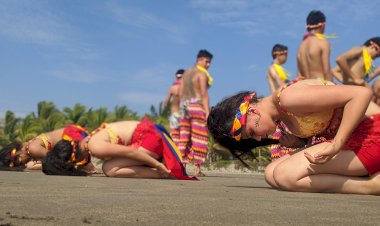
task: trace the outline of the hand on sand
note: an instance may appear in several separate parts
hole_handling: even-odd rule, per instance
[[[323,150],[316,153],[312,155],[306,151],[304,153],[305,157],[307,158],[310,163],[317,164],[323,164],[327,162],[333,157],[336,155],[339,150],[339,149],[337,150],[335,146],[336,146],[335,143],[329,143]]]
[[[163,178],[170,178],[170,175],[171,171],[167,169],[165,165],[162,163],[158,163],[160,164],[156,165],[156,168],[162,179]]]

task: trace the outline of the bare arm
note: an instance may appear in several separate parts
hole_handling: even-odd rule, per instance
[[[271,91],[272,92],[276,91],[279,87],[281,87],[286,84],[285,83],[280,77],[279,75],[273,66],[271,66],[268,71],[268,73],[267,77],[270,85]],[[279,85],[278,86],[277,88],[275,84]]]
[[[205,74],[201,74],[203,75],[199,76],[200,94],[202,98],[202,103],[206,114],[206,118],[208,117],[210,108],[209,105],[209,97],[207,88],[207,78]]]
[[[359,57],[362,52],[362,48],[360,47],[355,47],[350,50],[344,53],[337,57],[336,62],[340,69],[341,69],[343,76],[347,76],[352,79],[355,83],[359,85],[363,85],[364,84],[364,80],[362,79],[356,79],[356,78],[353,72],[350,68],[348,62],[349,61]]]
[[[183,80],[182,82],[180,82],[180,84],[178,88],[178,96],[180,101],[181,101],[183,97],[184,84]],[[184,74],[182,80],[184,79],[184,75],[185,76]]]
[[[371,90],[367,88],[358,86],[335,86],[313,85],[300,85],[296,87],[288,87],[283,93],[281,97],[281,104],[289,111],[300,115],[315,112],[319,112],[344,107],[343,117],[339,128],[333,142],[334,148],[333,153],[334,155],[341,149],[348,138],[363,118],[369,103],[372,96]]]
[[[161,164],[161,163],[149,155],[142,151],[134,147],[116,144],[108,143],[110,142],[101,141],[91,142],[90,140],[89,147],[89,148],[94,156],[100,158],[100,159],[115,158],[127,158],[142,162],[147,165],[154,168]]]
[[[373,72],[370,76],[369,79],[371,81],[377,77],[379,74],[380,76],[380,66],[378,66]]]
[[[268,81],[270,90],[270,93],[273,93],[275,90],[275,85],[273,79],[270,77],[269,72],[266,77]]]
[[[322,46],[322,61],[323,73],[327,81],[333,81],[333,76],[331,71],[330,60],[330,54],[331,50],[330,45],[328,42],[324,42]]]
[[[164,107],[167,108],[169,104],[172,94],[171,89],[172,91],[172,86],[170,87],[165,99],[164,103]]]
[[[34,160],[41,160],[45,158],[48,151],[45,147],[41,146],[40,141],[41,140],[37,139],[33,141],[29,144],[29,152]]]
[[[29,161],[29,162],[25,164],[26,168],[26,169],[33,170],[42,170],[42,165],[41,161]]]

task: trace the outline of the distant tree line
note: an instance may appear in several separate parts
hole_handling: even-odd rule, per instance
[[[53,102],[42,101],[37,104],[37,113],[33,112],[30,113],[23,118],[18,117],[11,111],[6,111],[5,118],[1,121],[0,132],[0,147],[15,141],[20,141],[22,142],[31,139],[39,134],[61,128],[69,124],[77,124],[91,131],[97,128],[104,122],[111,122],[127,120],[139,120],[146,115],[140,116],[134,111],[130,109],[125,105],[121,106],[117,106],[111,111],[105,108],[92,109],[78,103],[73,106],[73,108],[66,107],[62,110],[59,110]],[[163,108],[163,104],[160,102],[158,109],[152,105],[150,108],[150,113],[147,113],[151,120],[168,127],[168,119],[170,112],[169,108]]]
[[[97,128],[104,122],[111,122],[129,120],[141,120],[144,116],[148,115],[150,119],[156,123],[163,125],[169,130],[169,124],[168,119],[170,115],[170,106],[164,109],[162,101],[157,108],[151,104],[150,113],[140,116],[134,111],[130,109],[125,105],[117,106],[111,111],[105,108],[92,109],[78,103],[73,106],[73,108],[66,107],[60,111],[53,102],[40,101],[37,105],[37,113],[32,112],[23,118],[18,117],[11,111],[7,111],[4,118],[0,123],[0,148],[12,142],[17,141],[23,142],[31,139],[42,133],[61,128],[69,124],[77,124],[91,131]],[[254,157],[253,162],[263,161],[267,164],[270,160],[270,156],[268,152],[268,147],[260,147],[252,150]],[[220,159],[222,149],[215,145],[213,139],[209,135],[209,146],[208,161],[213,161],[213,156]]]

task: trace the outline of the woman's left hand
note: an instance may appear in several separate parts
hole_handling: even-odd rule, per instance
[[[328,145],[322,150],[318,152],[313,155],[309,154],[306,150],[304,153],[305,156],[310,163],[317,164],[323,164],[327,162],[336,155],[339,151],[340,150],[336,148],[336,144],[334,142],[332,143],[328,143]]]

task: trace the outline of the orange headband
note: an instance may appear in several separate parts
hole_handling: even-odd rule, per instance
[[[279,55],[286,54],[288,53],[288,50],[285,50],[281,51],[275,51],[271,54],[275,55]]]
[[[326,24],[326,22],[320,22],[320,23],[313,25],[309,25],[309,24],[304,27],[311,29],[320,27]]]

